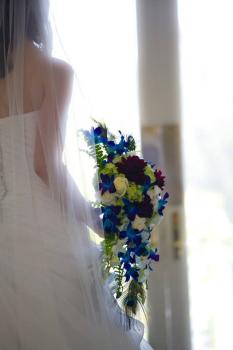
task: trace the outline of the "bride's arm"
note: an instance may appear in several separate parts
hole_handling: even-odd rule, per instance
[[[71,201],[74,206],[73,210],[77,220],[81,221],[87,225],[97,234],[102,238],[104,237],[103,227],[102,225],[102,221],[99,215],[101,210],[93,208],[89,202],[85,199],[79,190],[73,178],[70,174],[65,165],[63,163],[62,166],[66,180],[69,185],[68,187],[67,193],[65,193],[66,198],[70,198]],[[63,186],[62,189],[67,188],[67,186]]]
[[[45,121],[43,128],[50,128],[49,137],[54,138],[54,150],[52,151],[54,160],[59,159],[60,164],[53,166],[54,172],[58,168],[59,174],[54,174],[55,178],[58,178],[62,173],[68,185],[68,189],[64,183],[58,189],[65,198],[72,196],[72,202],[74,206],[74,212],[77,219],[82,221],[101,237],[103,238],[102,220],[99,216],[99,211],[92,208],[89,202],[83,197],[71,175],[62,161],[62,156],[61,152],[63,148],[59,143],[57,139],[60,135],[61,139],[61,142],[64,142],[65,135],[66,113],[71,97],[73,81],[73,69],[66,63],[59,60],[53,60],[52,65],[52,74],[53,78],[51,78],[51,61],[50,63],[47,74],[45,74],[45,91],[46,93],[45,100],[42,107],[42,116]],[[42,143],[38,133],[36,137],[35,158],[35,170],[37,174],[48,185],[49,180],[46,168],[46,160],[44,159],[44,155]],[[55,113],[59,114],[52,118],[51,117]],[[52,124],[58,122],[59,126]],[[59,130],[57,134],[56,130],[58,126]],[[90,217],[87,216],[89,213]]]

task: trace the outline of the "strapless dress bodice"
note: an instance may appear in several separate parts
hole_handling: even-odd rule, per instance
[[[32,111],[34,112],[25,113],[16,117],[18,118],[9,117],[1,118],[0,121],[0,200],[4,199],[12,194],[17,195],[22,195],[28,193],[32,181],[36,181],[40,185],[43,190],[46,190],[46,186],[41,179],[37,175],[34,170],[34,150],[36,134],[36,128],[37,118],[39,114],[39,111]],[[16,127],[13,127],[13,123],[16,123]]]

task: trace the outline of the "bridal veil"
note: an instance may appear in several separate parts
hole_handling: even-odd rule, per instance
[[[62,239],[67,247],[67,255],[63,254],[63,259],[71,259],[78,273],[75,277],[80,287],[80,294],[76,296],[82,304],[83,332],[90,332],[90,338],[96,339],[96,349],[134,349],[139,348],[140,338],[143,334],[142,324],[138,322],[131,322],[131,331],[128,327],[130,321],[120,310],[112,296],[110,287],[103,280],[101,272],[99,237],[104,235],[100,217],[100,209],[94,209],[90,203],[95,200],[98,195],[98,180],[94,174],[94,165],[87,156],[85,152],[85,143],[79,130],[91,128],[92,122],[92,117],[87,99],[79,83],[78,72],[54,58],[52,52],[54,35],[59,38],[59,26],[53,23],[52,10],[49,6],[49,0],[0,0],[0,78],[6,82],[6,97],[8,108],[7,118],[10,118],[11,128],[10,142],[15,143],[14,148],[21,147],[17,142],[19,136],[23,137],[25,131],[20,120],[23,114],[37,110],[38,114],[34,163],[35,176],[40,176],[47,190],[46,195],[58,206],[62,219]],[[41,52],[41,66],[42,70],[47,82],[46,91],[40,109],[35,103],[35,97],[31,89],[25,89],[24,81],[27,68],[27,45],[28,41]],[[27,215],[32,218],[36,228],[38,237],[46,240],[41,223],[44,218],[38,217],[32,195],[28,200]],[[22,165],[16,157],[12,165],[13,167],[14,182],[17,186],[21,185],[17,176],[18,170]],[[28,176],[24,183],[30,188],[33,195],[33,180]],[[72,84],[71,95],[64,102],[64,89],[69,89]],[[56,74],[56,65],[60,62],[63,69],[60,74]],[[54,323],[59,323],[59,315],[54,312],[52,316]],[[72,2],[62,1],[65,16],[66,8]],[[21,234],[15,224],[14,229],[19,238]],[[59,245],[54,248],[54,254],[59,249]],[[66,50],[66,43],[61,43],[64,50]],[[69,33],[74,36],[73,41],[75,46],[75,33]],[[63,73],[67,83],[64,87]],[[35,79],[31,71],[31,80]],[[27,154],[24,159],[27,165]],[[21,152],[25,152],[22,146]]]

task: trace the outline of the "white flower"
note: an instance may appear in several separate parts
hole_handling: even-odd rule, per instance
[[[150,274],[149,269],[146,268],[146,269],[140,271],[139,273],[138,282],[142,282],[141,283],[145,282],[148,278],[149,274]]]
[[[107,204],[109,204],[114,203],[115,199],[115,194],[113,193],[109,193],[111,192],[107,191],[102,195],[101,196],[101,201]]]
[[[161,190],[158,186],[154,186],[156,187],[150,188],[151,189],[147,191],[147,193],[151,199],[152,202],[156,202],[158,196],[161,192]]]
[[[151,219],[150,225],[153,229],[153,226],[158,225],[159,225],[162,220],[162,216],[161,216],[158,214],[156,214],[152,220]]]
[[[128,182],[127,178],[121,176],[117,176],[114,180],[114,185],[116,189],[117,194],[121,196],[123,196],[124,195],[126,191],[128,186]]]
[[[153,187],[155,188],[155,191],[157,195],[160,195],[161,193],[161,189],[157,186]]]
[[[136,263],[140,269],[145,269],[147,264],[148,264],[148,257],[146,256],[136,256],[135,259],[136,259]]]
[[[150,236],[150,233],[147,231],[143,231],[141,234],[142,241],[144,242],[148,240]]]
[[[156,200],[156,193],[154,189],[155,188],[150,188],[147,192],[147,193],[149,196],[152,202],[155,202]]]
[[[143,230],[145,227],[146,218],[142,218],[137,215],[136,214],[134,221],[132,223],[132,227],[135,229],[139,230]]]
[[[125,253],[126,252],[126,248],[125,246],[127,240],[128,240],[127,236],[126,238],[118,241],[116,245],[114,245],[112,249],[115,256],[116,255],[117,257],[118,253],[119,252]]]

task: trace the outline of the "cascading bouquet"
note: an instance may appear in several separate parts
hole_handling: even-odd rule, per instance
[[[103,261],[103,271],[105,278],[114,273],[115,285],[115,297],[120,300],[128,316],[136,315],[139,305],[143,308],[146,297],[146,289],[148,289],[148,278],[151,271],[153,271],[152,264],[159,260],[158,248],[153,246],[151,239],[151,233],[154,227],[160,222],[169,197],[167,192],[163,195],[165,177],[160,170],[156,169],[155,165],[139,157],[136,151],[136,143],[133,136],[124,136],[119,130],[119,137],[113,136],[105,125],[95,121],[96,125],[91,131],[84,131],[85,139],[89,147],[88,154],[97,159],[96,169],[98,173],[100,200],[94,205],[101,206],[105,237],[102,243]],[[95,147],[91,147],[93,136]]]

